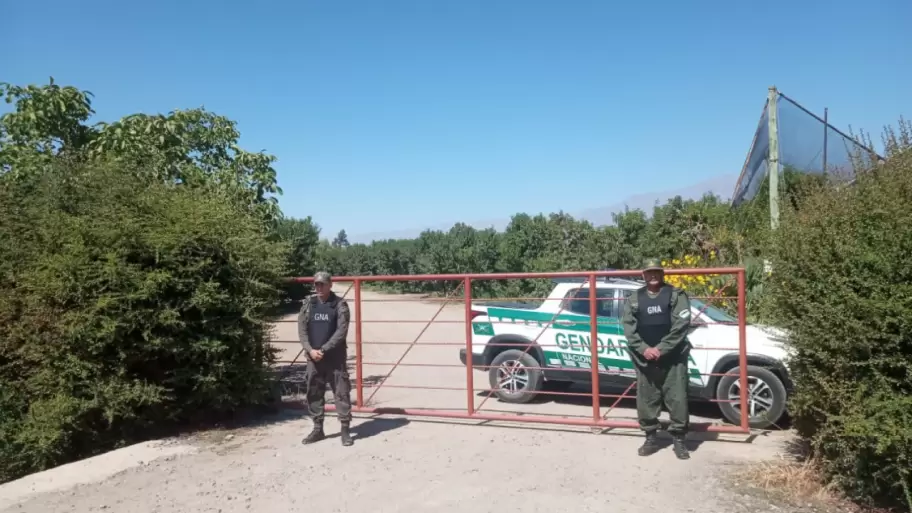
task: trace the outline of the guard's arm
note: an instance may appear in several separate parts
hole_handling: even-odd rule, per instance
[[[330,351],[346,341],[350,320],[350,311],[346,301],[344,299],[340,299],[337,305],[337,326],[334,333],[321,349],[325,353]]]
[[[636,314],[638,306],[636,299],[636,293],[632,293],[624,303],[622,319],[622,324],[625,337],[627,341],[627,347],[642,355],[648,347],[637,331],[637,323]]]
[[[691,314],[689,299],[686,293],[682,290],[677,290],[672,296],[672,325],[669,332],[656,347],[657,347],[662,355],[666,354],[673,351],[687,339],[687,335],[690,328]]]
[[[297,318],[298,334],[301,345],[306,353],[309,354],[313,349],[310,343],[308,334],[307,325],[309,321],[309,313],[311,302],[309,298],[306,298]]]

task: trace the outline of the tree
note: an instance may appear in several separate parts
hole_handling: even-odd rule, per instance
[[[282,217],[276,224],[275,238],[286,243],[289,247],[285,264],[285,275],[291,277],[305,277],[312,276],[317,270],[315,266],[319,241],[320,227],[313,222],[312,218],[309,216],[303,219],[289,218]],[[302,299],[311,292],[312,287],[304,283],[288,284],[285,289],[288,299],[295,301]]]
[[[338,232],[338,233],[332,242],[332,246],[339,248],[345,248],[350,246],[347,236],[346,231],[343,229]]]
[[[646,256],[672,259],[695,253],[704,262],[712,252],[717,265],[738,263],[742,251],[734,251],[725,228],[737,217],[728,204],[712,193],[696,200],[670,199],[668,203],[656,206],[650,214],[641,210],[627,210],[614,216],[615,225],[598,227],[562,212],[545,215],[516,214],[504,231],[480,230],[458,222],[449,231],[427,230],[414,239],[342,245],[343,231],[333,241],[320,243],[316,252],[317,265],[339,275],[484,273],[491,272],[547,272],[609,268],[637,268]],[[542,296],[553,286],[549,280],[479,281],[473,288],[475,296],[527,297]],[[445,294],[453,289],[451,282],[392,282],[377,286],[397,291]],[[752,246],[750,241],[739,241],[742,247]]]
[[[15,110],[0,117],[0,173],[15,178],[27,172],[37,172],[57,157],[65,157],[73,161],[117,161],[126,169],[143,173],[145,177],[167,183],[218,190],[244,204],[267,220],[276,220],[280,215],[276,195],[281,194],[272,165],[276,157],[261,152],[252,154],[238,147],[239,132],[234,121],[199,108],[154,115],[133,114],[111,123],[103,122],[90,126],[85,123],[94,113],[91,104],[92,93],[69,86],[60,87],[51,77],[48,85],[18,86],[0,82],[0,93],[7,103],[15,104]]]

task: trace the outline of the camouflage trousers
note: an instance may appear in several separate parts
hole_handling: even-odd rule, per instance
[[[326,386],[328,382],[333,393],[337,416],[341,422],[350,422],[352,418],[351,411],[351,385],[345,358],[335,358],[331,360],[322,360],[318,362],[314,362],[308,359],[306,372],[307,388],[307,399],[309,411],[315,423],[323,422],[325,416]]]

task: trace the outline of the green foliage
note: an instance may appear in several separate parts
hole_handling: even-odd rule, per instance
[[[424,231],[417,239],[377,241],[370,244],[354,244],[346,247],[322,241],[317,251],[317,267],[329,270],[337,275],[378,275],[548,272],[612,268],[637,269],[645,257],[652,256],[670,260],[688,254],[698,255],[717,266],[740,264],[744,255],[759,253],[756,243],[738,234],[736,225],[744,215],[713,194],[707,194],[698,200],[685,200],[676,196],[663,205],[656,205],[650,215],[641,210],[629,210],[616,214],[612,226],[595,227],[587,221],[576,219],[563,212],[546,215],[516,214],[502,233],[491,229],[477,229],[459,222],[448,231]],[[473,295],[478,297],[529,298],[546,296],[553,286],[550,280],[490,280],[473,283]],[[435,281],[386,282],[377,286],[398,292],[441,294],[452,293],[456,283]],[[732,301],[722,301],[718,306],[733,305]],[[725,291],[733,296],[737,289],[730,288]]]
[[[290,271],[305,272],[319,235],[308,219],[300,226],[282,220],[272,194],[278,194],[271,156],[244,152],[236,146],[238,134],[232,121],[200,109],[173,112],[164,116],[133,115],[111,124],[86,125],[93,113],[89,93],[51,83],[45,86],[0,84],[0,95],[16,107],[0,119],[0,482],[149,436],[161,428],[225,413],[268,400],[272,385],[269,369],[274,351],[267,346],[269,313],[278,304],[280,279]]]
[[[312,276],[316,271],[315,265],[317,249],[319,244],[320,229],[309,216],[304,219],[287,218],[283,217],[277,221],[272,239],[285,242],[289,247],[285,264],[285,276],[302,277]],[[284,287],[286,298],[293,301],[301,300],[311,292],[312,287],[303,283],[290,283]]]
[[[233,121],[202,109],[176,110],[165,115],[133,114],[112,123],[85,124],[94,113],[91,104],[91,93],[68,86],[62,88],[51,79],[48,85],[17,86],[0,82],[0,94],[7,103],[15,103],[15,110],[0,117],[0,173],[18,177],[27,172],[35,173],[59,155],[72,160],[119,161],[123,170],[137,171],[160,181],[214,189],[233,197],[269,220],[279,217],[280,213],[275,195],[281,193],[272,164],[275,156],[244,151],[237,144],[240,135]]]
[[[337,235],[334,239],[332,243],[333,246],[342,248],[350,246],[348,239],[347,234],[343,228]]]
[[[878,498],[912,508],[912,387],[912,209],[912,153],[907,145],[896,145],[885,167],[861,173],[853,187],[805,184],[798,209],[791,203],[783,210],[783,222],[770,247],[774,267],[769,294],[777,320],[790,331],[795,355],[790,363],[797,387],[791,407],[798,432],[812,441],[829,477],[855,498],[873,503]]]
[[[154,183],[112,166],[58,163],[51,171],[4,183],[0,193],[0,352],[0,481],[48,467],[136,438],[157,425],[184,421],[264,401],[269,387],[268,366],[273,356],[266,346],[269,327],[265,312],[277,302],[275,285],[282,275],[284,248],[268,241],[259,221],[236,204],[211,191]]]

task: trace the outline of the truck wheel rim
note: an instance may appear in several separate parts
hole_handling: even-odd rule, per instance
[[[515,393],[524,390],[528,384],[529,380],[528,372],[520,362],[515,360],[509,360],[502,363],[497,370],[497,378],[498,388],[506,391],[510,393]]]
[[[773,408],[775,401],[772,389],[766,382],[759,378],[748,375],[747,405],[749,418],[754,418],[766,413],[770,412]],[[740,382],[740,378],[729,387],[728,398],[735,409],[741,410],[740,393],[741,389]]]

